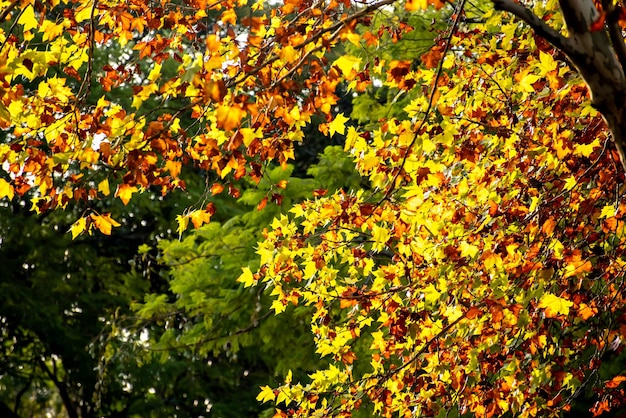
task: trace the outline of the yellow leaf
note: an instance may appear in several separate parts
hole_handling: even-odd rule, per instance
[[[254,276],[249,267],[243,267],[242,269],[243,273],[237,278],[237,281],[243,283],[245,288],[246,287],[250,287],[256,283]]]
[[[585,157],[588,157],[593,153],[594,149],[600,146],[600,142],[598,138],[591,143],[589,144],[578,144],[574,146],[574,149],[573,154],[576,155],[581,155]]]
[[[288,62],[295,62],[298,56],[298,51],[293,47],[289,45],[290,46],[287,46],[283,47],[279,54],[280,58],[285,61]]]
[[[439,300],[441,293],[435,288],[433,284],[429,284],[423,291],[424,299],[427,304],[431,304]]]
[[[179,175],[181,171],[182,167],[182,163],[178,161],[173,161],[170,160],[166,161],[165,166],[170,173],[172,177],[177,178]]]
[[[72,235],[72,239],[75,239],[76,237],[84,232],[86,227],[86,218],[82,217],[84,218],[81,218],[72,225],[70,229]]]
[[[48,20],[44,20],[39,29],[39,31],[43,33],[42,40],[46,42],[54,39],[63,34],[65,27],[61,24],[57,24],[52,22]]]
[[[550,293],[545,293],[540,299],[538,307],[546,310],[545,311],[546,317],[551,318],[557,317],[559,315],[568,315],[569,309],[573,304],[573,302],[563,298],[557,296]]]
[[[428,4],[427,0],[407,0],[405,4],[405,7],[407,11],[425,10],[428,6]]]
[[[529,208],[529,212],[532,213],[536,210],[539,204],[540,200],[540,198],[536,196],[533,196],[531,199],[531,204]]]
[[[565,272],[563,276],[563,279],[578,275],[592,270],[593,266],[589,260],[581,261],[583,260],[573,261],[568,263],[565,267]]]
[[[604,206],[599,217],[602,218],[606,218],[615,216],[616,212],[616,208],[612,205],[607,205],[605,206]]]
[[[110,214],[99,215],[94,214],[90,215],[92,220],[95,225],[100,231],[102,233],[106,235],[111,235],[112,227],[117,227],[121,225],[118,222],[111,218]]]
[[[259,130],[254,130],[250,128],[241,128],[240,132],[243,138],[243,142],[246,147],[250,146],[250,145],[256,138],[260,138]]]
[[[550,54],[540,51],[540,64],[537,66],[541,69],[540,75],[542,76],[556,69],[557,67],[557,63]]]
[[[534,87],[533,89],[532,84],[539,80],[540,78],[541,77],[533,74],[528,74],[520,81],[519,86],[520,86],[522,91],[531,93],[534,92]]]
[[[102,193],[104,196],[108,196],[110,193],[110,189],[108,179],[105,179],[99,183],[98,186],[98,191]]]
[[[257,397],[256,396],[256,400],[261,402],[263,403],[274,400],[275,398],[275,394],[273,390],[273,389],[266,385],[267,386],[260,387],[261,391]]]
[[[479,248],[476,246],[463,241],[459,244],[459,248],[461,252],[461,255],[464,257],[474,258],[479,251]]]
[[[82,7],[79,7],[74,16],[76,22],[81,22],[83,21],[91,18],[91,10],[92,8],[90,4],[88,4]]]
[[[133,186],[129,186],[128,184],[122,184],[118,186],[115,196],[120,198],[124,204],[126,206],[132,197],[133,193],[137,192],[138,191],[137,187]]]
[[[330,136],[332,137],[335,133],[339,133],[343,135],[345,134],[345,123],[349,120],[343,113],[339,113],[332,122],[329,123],[329,128]]]
[[[374,225],[372,229],[372,236],[375,242],[372,248],[377,251],[382,251],[385,247],[387,242],[391,236],[390,232],[387,228],[378,226],[379,225]]]
[[[286,309],[286,307],[284,303],[280,300],[277,299],[272,302],[271,309],[273,309],[274,310],[276,315],[277,315],[285,311]]]
[[[189,217],[181,215],[176,215],[176,220],[178,224],[177,232],[181,235],[187,229],[189,221]]]
[[[38,27],[38,23],[35,17],[33,6],[29,5],[24,11],[18,20],[18,24],[22,24],[24,31],[28,31],[34,29]]]
[[[157,63],[154,67],[150,72],[147,78],[151,81],[154,82],[160,77],[162,65]]]
[[[566,180],[565,185],[565,190],[569,191],[570,190],[571,190],[576,186],[577,182],[576,178],[572,175]]]
[[[10,201],[11,200],[12,200],[14,196],[14,189],[12,185],[4,179],[0,178],[0,198],[8,197]]]
[[[339,68],[345,77],[349,77],[353,70],[356,70],[360,67],[361,59],[356,57],[350,56],[342,56],[332,63]]]

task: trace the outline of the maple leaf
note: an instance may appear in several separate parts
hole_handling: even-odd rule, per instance
[[[334,61],[333,65],[337,65],[345,77],[347,77],[351,75],[353,71],[357,70],[360,66],[361,60],[360,58],[346,55],[344,55]]]
[[[264,403],[269,401],[273,401],[276,397],[276,396],[273,389],[266,385],[267,386],[260,387],[261,391],[258,395],[256,399],[261,402]]]
[[[557,69],[558,64],[551,55],[545,52],[540,51],[540,62],[536,65],[540,70],[540,75],[544,76],[548,73]]]
[[[243,283],[245,287],[249,287],[255,284],[256,282],[252,273],[249,267],[243,267],[242,269],[243,273],[237,278],[237,281]]]
[[[86,227],[86,219],[85,217],[81,217],[80,219],[73,223],[70,229],[70,231],[72,235],[72,239],[74,239],[85,231]]]
[[[212,195],[216,195],[221,193],[224,189],[224,187],[222,184],[218,183],[214,183],[211,187],[211,189],[210,190]]]
[[[125,205],[127,205],[130,201],[132,197],[132,195],[138,191],[137,187],[133,186],[128,186],[130,185],[123,183],[125,184],[120,184],[117,189],[116,192],[115,196],[120,198],[124,204]]]
[[[0,198],[8,197],[10,201],[11,200],[12,200],[14,196],[14,188],[10,183],[5,180],[1,178],[0,179]]]
[[[612,204],[603,207],[599,216],[601,218],[607,218],[615,216],[616,212],[616,207]]]
[[[180,237],[187,228],[189,223],[189,217],[187,216],[181,215],[177,215],[176,218],[178,225],[177,229],[177,233],[178,233]]]
[[[106,235],[111,235],[112,229],[114,227],[119,227],[120,225],[118,222],[111,218],[110,214],[99,215],[95,214],[91,214],[90,217],[96,227],[102,233]],[[74,234],[74,231],[71,232]]]
[[[578,312],[579,316],[584,320],[586,320],[595,315],[598,313],[598,309],[595,307],[590,306],[584,303],[579,304]]]
[[[336,133],[344,135],[346,127],[345,124],[349,119],[342,113],[338,113],[335,117],[332,122],[329,123],[329,132],[331,137]]]
[[[23,31],[29,31],[33,29],[36,29],[39,25],[34,13],[34,9],[32,5],[28,5],[23,11],[17,23],[23,25]]]
[[[102,192],[104,194],[102,195],[108,196],[110,193],[110,188],[108,179],[103,179],[98,185],[98,191]]]
[[[545,311],[546,317],[551,318],[557,317],[560,315],[569,315],[569,309],[573,304],[573,302],[550,293],[545,292],[541,297],[539,301],[538,307],[546,310]]]
[[[428,69],[436,68],[439,64],[443,56],[443,51],[441,47],[435,46],[426,53],[421,56],[421,60]]]
[[[202,210],[195,210],[187,215],[196,229],[206,223],[210,222],[212,214],[210,211]]]

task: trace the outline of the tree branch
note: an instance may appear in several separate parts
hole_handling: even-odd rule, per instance
[[[15,412],[5,403],[1,401],[0,402],[0,413],[3,417],[10,418],[20,418],[20,416]]]
[[[559,0],[559,5],[565,21],[569,33],[573,36],[580,34],[589,33],[592,25],[601,17],[592,0]]]
[[[50,370],[44,361],[40,359],[39,364],[41,368],[48,376],[53,383],[57,388],[61,397],[67,413],[70,418],[79,418],[78,414],[75,408],[70,396],[64,383],[58,380],[56,374],[56,361],[52,360],[55,370],[54,372]]]
[[[496,10],[505,11],[514,15],[526,23],[540,36],[557,48],[569,55],[569,48],[564,37],[524,6],[511,0],[492,0],[494,6]]]
[[[5,20],[9,13],[11,13],[13,9],[17,6],[18,3],[20,3],[20,0],[13,0],[9,6],[4,10],[0,13],[0,22],[2,22]]]
[[[618,25],[618,14],[611,2],[606,2],[608,3],[605,7],[605,11],[607,14],[606,27],[612,44],[622,69],[626,72],[626,46],[622,32],[622,28]]]

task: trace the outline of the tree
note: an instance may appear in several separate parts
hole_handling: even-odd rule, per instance
[[[623,373],[606,367],[608,357],[621,354],[624,335],[624,206],[621,201],[624,157],[624,49],[620,23],[621,5],[608,2],[541,2],[525,5],[506,0],[477,4],[383,0],[372,3],[287,1],[271,9],[258,2],[193,2],[12,2],[4,9],[1,125],[9,139],[0,149],[6,176],[0,183],[0,195],[10,198],[32,193],[34,211],[64,208],[72,200],[90,203],[114,192],[126,204],[140,191],[151,189],[165,194],[186,184],[184,165],[206,172],[206,195],[178,218],[180,232],[207,223],[216,211],[207,194],[240,195],[239,183],[245,176],[257,184],[267,177],[271,161],[285,168],[313,115],[322,115],[320,130],[332,137],[341,134],[367,186],[325,194],[320,192],[275,219],[259,244],[259,271],[245,270],[239,282],[276,296],[272,308],[279,315],[291,304],[310,306],[315,351],[329,363],[307,376],[292,372],[279,387],[264,386],[258,399],[277,403],[277,416],[416,415],[556,415],[584,394],[593,399],[596,415],[625,403]],[[435,45],[419,57],[392,49],[414,30],[416,15],[447,23],[434,37]],[[341,86],[355,96],[378,93],[387,115],[354,106],[354,116],[335,110]],[[109,235],[118,221],[91,206],[71,227],[74,236],[97,229]],[[123,51],[100,68],[95,67],[94,53],[101,46]],[[286,185],[278,181],[257,205],[264,207]],[[130,87],[134,94],[130,105],[118,98],[116,92]],[[514,14],[535,30],[534,34],[493,7]],[[108,94],[93,95],[96,79]]]
[[[337,147],[328,147],[317,164],[309,168],[313,178],[301,179],[289,176],[293,168],[273,168],[259,184],[242,185],[243,193],[238,206],[239,212],[221,222],[214,221],[201,227],[181,240],[163,240],[158,243],[159,256],[155,262],[161,266],[169,284],[167,291],[148,293],[143,302],[135,304],[136,319],[121,320],[116,328],[118,336],[146,334],[144,342],[135,347],[118,342],[119,348],[110,351],[115,357],[121,353],[133,364],[157,360],[167,364],[187,359],[205,370],[196,375],[196,382],[180,389],[189,394],[188,405],[195,387],[201,406],[206,398],[211,405],[210,412],[218,416],[256,416],[269,408],[257,402],[258,387],[277,383],[294,370],[294,378],[304,377],[326,361],[316,361],[313,341],[309,338],[308,325],[312,309],[308,307],[291,307],[285,315],[276,318],[270,308],[273,302],[270,289],[247,289],[236,281],[243,268],[249,274],[258,267],[258,257],[255,253],[255,243],[262,238],[262,231],[269,227],[274,217],[323,186],[336,189],[335,183],[357,186],[359,181],[350,158]],[[279,196],[270,189],[276,183],[285,185]],[[255,209],[260,205],[268,205],[261,211]],[[268,203],[263,203],[267,197],[273,196]]]
[[[2,349],[0,365],[0,407],[6,416],[41,416],[46,415],[75,417],[147,415],[155,410],[162,411],[161,405],[151,405],[146,395],[150,388],[177,388],[174,380],[167,380],[175,373],[166,373],[173,366],[161,365],[158,361],[120,370],[122,356],[109,359],[105,371],[101,360],[105,355],[105,342],[111,326],[120,317],[129,314],[131,302],[142,298],[146,292],[158,289],[161,284],[153,276],[150,281],[140,275],[130,274],[133,258],[142,243],[167,232],[172,220],[171,211],[177,211],[189,204],[188,198],[177,193],[155,206],[153,196],[145,194],[127,206],[110,204],[115,213],[123,213],[116,236],[82,236],[74,240],[68,232],[76,217],[80,216],[85,207],[69,205],[66,212],[50,212],[38,215],[29,210],[27,202],[23,200],[0,206],[2,244],[0,248],[0,259],[3,269],[0,285],[3,297],[0,307],[0,338]],[[114,368],[119,374],[106,374]],[[130,337],[126,335],[126,343],[131,344]]]

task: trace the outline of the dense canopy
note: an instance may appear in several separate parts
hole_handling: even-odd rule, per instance
[[[5,281],[13,293],[42,286],[41,270],[59,278],[57,296],[78,300],[58,311],[59,322],[99,331],[75,343],[99,375],[73,379],[70,355],[47,343],[38,322],[23,321],[13,308],[0,311],[1,335],[20,356],[7,370],[37,358],[44,375],[0,371],[0,384],[16,393],[12,413],[26,412],[20,401],[36,379],[56,387],[68,416],[190,414],[213,410],[219,416],[265,413],[270,416],[557,416],[573,408],[590,409],[595,416],[626,404],[622,351],[626,328],[624,167],[626,163],[626,46],[623,39],[623,4],[587,0],[535,1],[294,1],[0,0],[0,195],[8,212],[35,219],[33,236],[47,243],[46,229],[68,234],[62,239],[65,259],[94,260],[92,270],[80,268],[79,289],[60,266],[30,261]],[[221,387],[246,388],[264,406],[224,398]],[[103,295],[100,312],[88,312],[79,292]],[[1,239],[27,247],[8,219]],[[102,278],[108,275],[124,277],[124,285]]]

